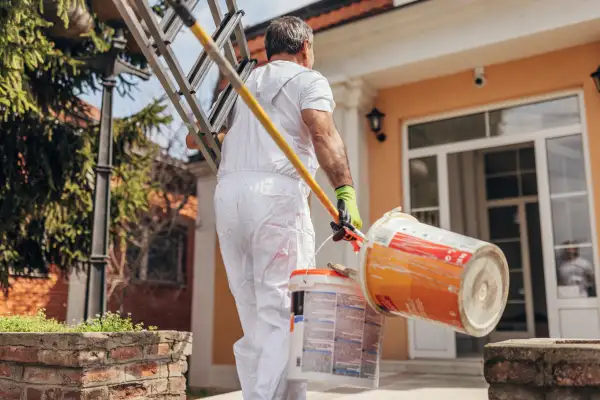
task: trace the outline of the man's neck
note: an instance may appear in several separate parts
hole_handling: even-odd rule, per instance
[[[299,55],[295,55],[284,53],[285,54],[281,54],[273,55],[269,61],[271,62],[276,61],[286,61],[291,62],[304,66],[304,65],[303,61]]]

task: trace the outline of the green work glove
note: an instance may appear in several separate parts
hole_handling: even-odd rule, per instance
[[[336,196],[338,200],[338,209],[341,200],[345,203],[345,212],[348,216],[351,224],[357,229],[361,229],[363,224],[358,209],[355,190],[351,185],[345,185],[340,187],[335,190]]]

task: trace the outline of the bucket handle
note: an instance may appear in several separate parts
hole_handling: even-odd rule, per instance
[[[311,267],[312,266],[316,268],[316,263],[315,265],[316,257],[321,250],[327,242],[328,242],[333,239],[334,234],[332,233],[329,237],[322,242],[307,265],[305,272],[304,278],[303,279],[303,283],[307,284],[306,277]]]

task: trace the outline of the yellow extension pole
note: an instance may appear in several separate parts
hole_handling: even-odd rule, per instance
[[[265,129],[297,170],[301,177],[307,184],[336,222],[339,222],[339,216],[338,211],[322,189],[306,168],[293,150],[285,140],[275,126],[267,114],[246,86],[232,66],[220,52],[218,47],[211,37],[200,25],[181,0],[169,0],[169,2],[179,16],[190,29],[202,45],[209,56],[218,66],[221,72],[228,80]]]

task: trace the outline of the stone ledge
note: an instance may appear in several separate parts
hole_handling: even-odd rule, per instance
[[[67,400],[72,399],[93,400],[137,398],[185,399],[187,362],[185,358],[191,354],[192,334],[184,332],[156,331],[149,332],[58,334],[30,333],[0,333],[0,399],[38,400],[45,399]]]
[[[132,361],[149,360],[176,360],[183,359],[191,353],[192,334],[187,332],[163,331],[151,332],[97,333],[0,333],[0,360],[18,362],[42,364],[46,365],[80,367],[86,366],[109,365]]]
[[[600,400],[600,340],[533,339],[528,340],[512,340],[486,345],[484,352],[484,374],[486,381],[490,384],[489,399],[499,400],[540,399]]]

